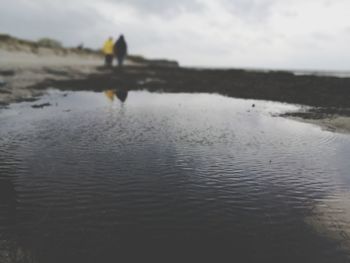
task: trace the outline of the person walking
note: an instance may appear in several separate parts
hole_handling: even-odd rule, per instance
[[[114,46],[112,37],[110,37],[105,43],[102,50],[105,56],[105,66],[110,67],[112,66],[114,50]]]
[[[117,59],[118,65],[120,67],[122,67],[124,60],[127,54],[127,44],[123,35],[120,35],[120,36],[116,42],[114,46],[114,53]]]

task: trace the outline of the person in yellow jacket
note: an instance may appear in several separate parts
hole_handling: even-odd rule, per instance
[[[102,50],[104,55],[105,55],[105,64],[107,67],[111,67],[114,55],[114,45],[112,37],[110,37],[105,43]]]

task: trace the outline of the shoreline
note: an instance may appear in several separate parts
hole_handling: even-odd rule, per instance
[[[331,197],[327,197],[323,200],[316,204],[314,208],[314,215],[305,218],[305,223],[309,225],[318,233],[322,236],[327,237],[339,243],[340,249],[344,251],[349,251],[350,247],[350,230],[349,226],[350,220],[350,207],[347,201],[349,198],[349,194],[345,192],[338,192],[335,196]],[[350,254],[348,257],[350,258]]]
[[[293,95],[283,91],[278,85],[286,80],[280,81],[286,77],[291,83],[301,79],[304,82],[312,81],[316,82],[329,81],[334,82],[336,86],[343,82],[350,84],[350,79],[345,78],[310,76],[295,76],[291,73],[281,72],[270,72],[260,73],[241,70],[196,70],[177,67],[161,67],[144,66],[129,62],[121,72],[118,68],[107,69],[102,66],[103,61],[96,59],[93,64],[84,65],[84,59],[80,59],[76,65],[66,64],[51,66],[38,63],[13,67],[0,65],[0,106],[4,107],[12,103],[24,101],[32,101],[44,94],[48,88],[55,88],[61,90],[81,90],[102,91],[109,87],[121,87],[130,90],[147,90],[155,92],[166,92],[175,93],[180,92],[201,93],[217,93],[225,96],[246,99],[264,100],[301,105],[306,107],[297,112],[287,112],[279,116],[315,125],[327,131],[346,134],[350,134],[350,105],[337,94],[338,90],[331,91],[327,88],[328,93],[333,92],[336,98],[332,100],[332,96],[321,92],[315,95],[312,105],[305,104],[304,100],[310,100],[308,92],[295,91]],[[350,88],[345,89],[342,85],[340,89],[345,90],[344,98],[350,94]],[[337,100],[341,100],[339,107],[335,107]],[[271,85],[272,88],[264,89],[265,85]],[[236,79],[241,82],[231,85]],[[255,78],[263,78],[261,82]],[[209,75],[208,81],[204,78]]]
[[[286,112],[280,116],[319,126],[323,130],[339,133],[350,134],[350,102],[346,102],[346,96],[350,94],[350,79],[344,78],[312,76],[296,76],[290,73],[282,72],[270,72],[260,73],[241,70],[196,70],[177,67],[170,67],[138,65],[129,61],[122,71],[116,68],[107,69],[102,66],[103,61],[98,59],[92,64],[84,65],[84,60],[80,60],[77,65],[63,65],[50,66],[37,63],[33,66],[4,67],[0,65],[0,106],[6,106],[12,103],[23,101],[34,100],[45,93],[48,88],[55,88],[61,90],[80,90],[101,91],[110,87],[119,87],[131,90],[147,90],[155,92],[166,92],[175,93],[180,92],[201,93],[217,93],[225,96],[246,99],[264,100],[301,105],[306,107],[297,112]],[[304,91],[296,90],[287,82],[318,82]],[[312,91],[312,87],[324,81],[334,82],[336,87],[333,92],[328,87],[318,94],[316,86]],[[281,84],[287,84],[290,90],[285,93]],[[306,104],[305,100],[311,100],[310,92],[314,94],[312,103]],[[344,84],[339,86],[339,82]],[[349,83],[349,88],[345,87]]]
[[[300,111],[281,114],[281,116],[299,121],[316,125],[325,130],[340,133],[350,134],[350,99],[350,78],[346,78],[311,76],[301,76],[285,72],[255,72],[240,70],[191,69],[179,67],[139,67],[130,65],[121,70],[117,69],[106,70],[97,74],[93,73],[81,79],[74,79],[58,81],[47,81],[36,85],[34,89],[42,90],[50,86],[60,90],[69,90],[73,91],[80,90],[103,91],[107,88],[114,87],[130,90],[147,90],[153,92],[184,93],[215,93],[229,97],[270,101],[300,105],[302,107]]]
[[[42,66],[41,67],[29,68],[8,68],[4,70],[0,67],[0,106],[6,106],[13,103],[24,101],[31,101],[44,94],[45,90],[40,90],[33,88],[34,86],[49,80],[52,81],[60,81],[70,79],[83,78],[92,73],[98,74],[96,67],[90,66],[79,67],[63,66],[50,67]]]
[[[341,134],[345,134],[349,135],[350,133],[350,117],[348,116],[342,116],[334,115],[330,117],[329,116],[325,116],[322,118],[317,119],[298,117],[289,117],[285,115],[287,114],[282,114],[281,116],[286,118],[305,123],[315,125],[319,127],[324,131],[333,132]]]

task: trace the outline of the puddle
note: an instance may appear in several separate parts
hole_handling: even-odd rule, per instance
[[[240,259],[245,261],[294,262],[343,262],[347,254],[339,240],[317,230],[310,219],[317,218],[327,222],[340,220],[338,225],[349,229],[349,223],[338,215],[348,215],[336,209],[321,209],[323,205],[347,192],[350,184],[349,172],[350,136],[321,131],[318,127],[274,116],[282,112],[298,110],[297,106],[272,102],[234,99],[212,94],[162,94],[143,91],[107,90],[103,93],[83,92],[61,92],[52,90],[38,101],[13,104],[7,109],[0,110],[0,233],[31,249],[39,262],[106,262],[112,258],[130,257],[144,255],[166,258],[171,255],[179,259]],[[33,108],[34,104],[51,106]]]

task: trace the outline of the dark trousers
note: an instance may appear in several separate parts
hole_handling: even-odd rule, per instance
[[[113,56],[114,55],[105,55],[105,66],[110,67],[112,66]]]
[[[118,66],[121,67],[122,67],[125,57],[126,56],[117,56]]]

